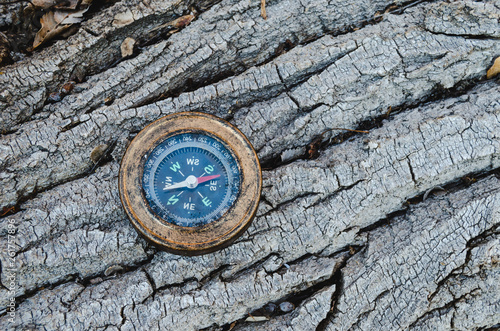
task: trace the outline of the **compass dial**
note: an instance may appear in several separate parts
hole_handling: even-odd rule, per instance
[[[231,152],[220,140],[205,133],[185,133],[172,136],[159,144],[149,155],[144,168],[143,183],[144,194],[151,209],[166,222],[185,227],[192,227],[204,225],[216,220],[226,213],[237,198],[240,190],[241,175],[237,161]]]

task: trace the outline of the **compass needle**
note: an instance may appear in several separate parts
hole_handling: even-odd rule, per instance
[[[216,178],[218,178],[221,176],[219,175],[214,175],[210,176],[200,177],[196,180],[198,180],[198,184],[206,182]]]
[[[162,189],[165,190],[170,190],[179,188],[186,187],[188,186],[187,181],[181,181],[183,182],[176,183],[169,186],[166,186]]]

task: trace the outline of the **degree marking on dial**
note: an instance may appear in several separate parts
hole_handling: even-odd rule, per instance
[[[178,162],[173,163],[173,162],[170,163],[174,164],[169,168],[173,171],[176,172],[180,170],[180,166]]]

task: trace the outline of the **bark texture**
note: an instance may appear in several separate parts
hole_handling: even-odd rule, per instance
[[[0,329],[81,330],[321,330],[376,329],[485,330],[500,325],[500,87],[497,79],[486,80],[486,72],[500,54],[500,1],[410,2],[376,0],[336,1],[267,1],[267,21],[260,17],[260,2],[247,0],[198,1],[122,0],[92,14],[72,37],[55,43],[19,63],[3,68],[0,77],[0,207],[16,206],[13,213],[0,218],[1,258]],[[180,257],[149,246],[134,230],[122,209],[117,186],[120,160],[131,138],[149,122],[176,111],[203,111],[225,118],[240,128],[253,144],[263,165],[264,187],[257,217],[244,235],[228,248],[204,256]],[[46,102],[48,95],[70,79],[84,75],[71,94],[55,104]],[[132,57],[120,60],[120,44],[128,36],[141,44]],[[8,313],[12,274],[15,280],[16,316],[12,322]],[[187,26],[174,26],[173,20],[194,10],[197,17]],[[368,133],[339,131],[332,128],[361,129]],[[9,224],[15,224],[16,234],[9,236]],[[161,36],[154,36],[158,26],[163,26]],[[280,311],[281,302],[292,308]],[[256,323],[251,317],[266,317]]]

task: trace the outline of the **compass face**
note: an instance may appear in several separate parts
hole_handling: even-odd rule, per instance
[[[226,213],[237,198],[240,190],[241,177],[240,168],[234,156],[224,143],[215,137],[204,133],[193,132],[174,135],[169,137],[152,150],[146,161],[142,182],[145,197],[152,211],[166,222],[183,227],[193,227],[205,225],[218,219]]]

